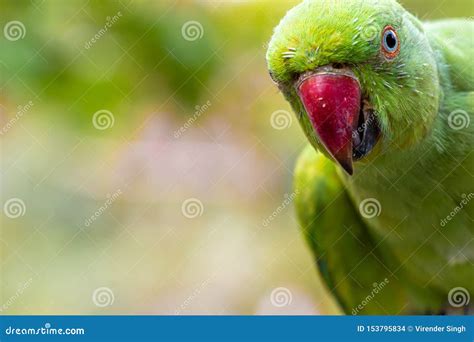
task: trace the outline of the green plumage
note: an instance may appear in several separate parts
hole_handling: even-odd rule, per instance
[[[423,24],[393,0],[309,0],[290,10],[276,29],[269,46],[267,57],[270,73],[293,108],[311,145],[302,153],[296,169],[295,186],[299,193],[296,204],[301,225],[324,279],[346,313],[363,314],[384,314],[440,312],[450,307],[448,295],[451,289],[461,287],[474,297],[474,24],[473,20],[448,20]],[[370,154],[355,164],[353,177],[346,176],[330,159],[318,139],[294,87],[298,75],[331,63],[342,63],[349,66],[360,81],[362,90],[376,111],[383,136]],[[380,50],[380,33],[387,24],[397,29],[401,45],[400,54],[392,60],[385,59]],[[368,202],[376,203],[376,216],[364,212],[360,206]]]

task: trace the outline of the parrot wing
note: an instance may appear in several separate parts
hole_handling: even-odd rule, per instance
[[[323,280],[346,314],[423,314],[440,311],[441,303],[429,301],[436,296],[430,296],[427,289],[423,291],[417,290],[418,286],[409,282],[402,272],[392,273],[397,267],[397,262],[387,250],[382,251],[379,244],[373,241],[357,209],[352,202],[331,161],[308,145],[299,158],[296,168],[295,178],[296,208],[302,231],[311,249]]]

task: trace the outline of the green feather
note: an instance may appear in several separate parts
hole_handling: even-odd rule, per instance
[[[327,282],[331,288],[349,274],[360,279],[335,294],[345,311],[350,313],[354,305],[363,299],[372,283],[388,277],[393,288],[380,293],[400,294],[400,299],[394,302],[390,297],[380,294],[377,306],[367,306],[367,313],[395,313],[403,306],[402,312],[417,313],[429,310],[441,311],[448,302],[448,292],[455,287],[463,287],[474,296],[474,42],[474,22],[470,20],[452,20],[422,23],[393,0],[343,0],[324,1],[311,0],[302,3],[288,12],[275,30],[267,54],[268,70],[295,112],[309,143],[323,155],[328,155],[318,139],[294,87],[295,79],[303,73],[331,63],[348,64],[359,79],[362,89],[377,113],[383,137],[367,157],[355,164],[354,177],[346,176],[334,166],[329,167],[307,152],[303,153],[294,184],[312,189],[310,193],[302,191],[297,201],[298,216]],[[381,52],[381,33],[386,25],[395,27],[401,43],[400,55],[390,61]],[[378,217],[366,218],[360,214],[359,205],[367,198],[375,198],[381,207]],[[369,248],[357,247],[357,239],[345,236],[347,247],[335,247],[330,244],[346,231],[345,226]],[[346,268],[351,258],[359,260],[367,255],[366,259],[352,272]],[[334,191],[335,187],[345,197],[342,201]],[[380,261],[384,267],[374,267]],[[321,203],[328,207],[322,212]]]

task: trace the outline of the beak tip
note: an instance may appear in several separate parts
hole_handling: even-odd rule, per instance
[[[342,167],[350,177],[351,176],[353,175],[353,166],[351,161],[347,162],[340,162],[340,164]]]

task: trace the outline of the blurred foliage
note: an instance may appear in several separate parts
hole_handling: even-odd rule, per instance
[[[208,83],[211,75],[215,70],[218,62],[213,54],[215,43],[210,29],[197,43],[192,44],[181,37],[181,26],[191,16],[207,27],[211,24],[198,7],[182,7],[159,2],[139,3],[132,13],[118,1],[86,2],[72,1],[59,6],[54,1],[33,6],[28,2],[17,4],[11,1],[3,14],[4,19],[21,17],[27,29],[28,39],[23,39],[13,44],[3,44],[0,57],[6,67],[4,73],[10,97],[17,101],[27,93],[31,96],[40,97],[44,103],[61,107],[49,113],[63,116],[67,114],[69,121],[76,126],[88,125],[90,114],[103,107],[104,102],[108,104],[108,109],[117,114],[119,119],[133,120],[133,104],[145,101],[158,103],[167,101],[171,93],[179,103],[189,107],[194,106],[202,95],[203,85]],[[107,20],[120,12],[121,16],[101,38],[87,50],[85,46],[105,25]],[[40,16],[42,24],[37,24]]]

